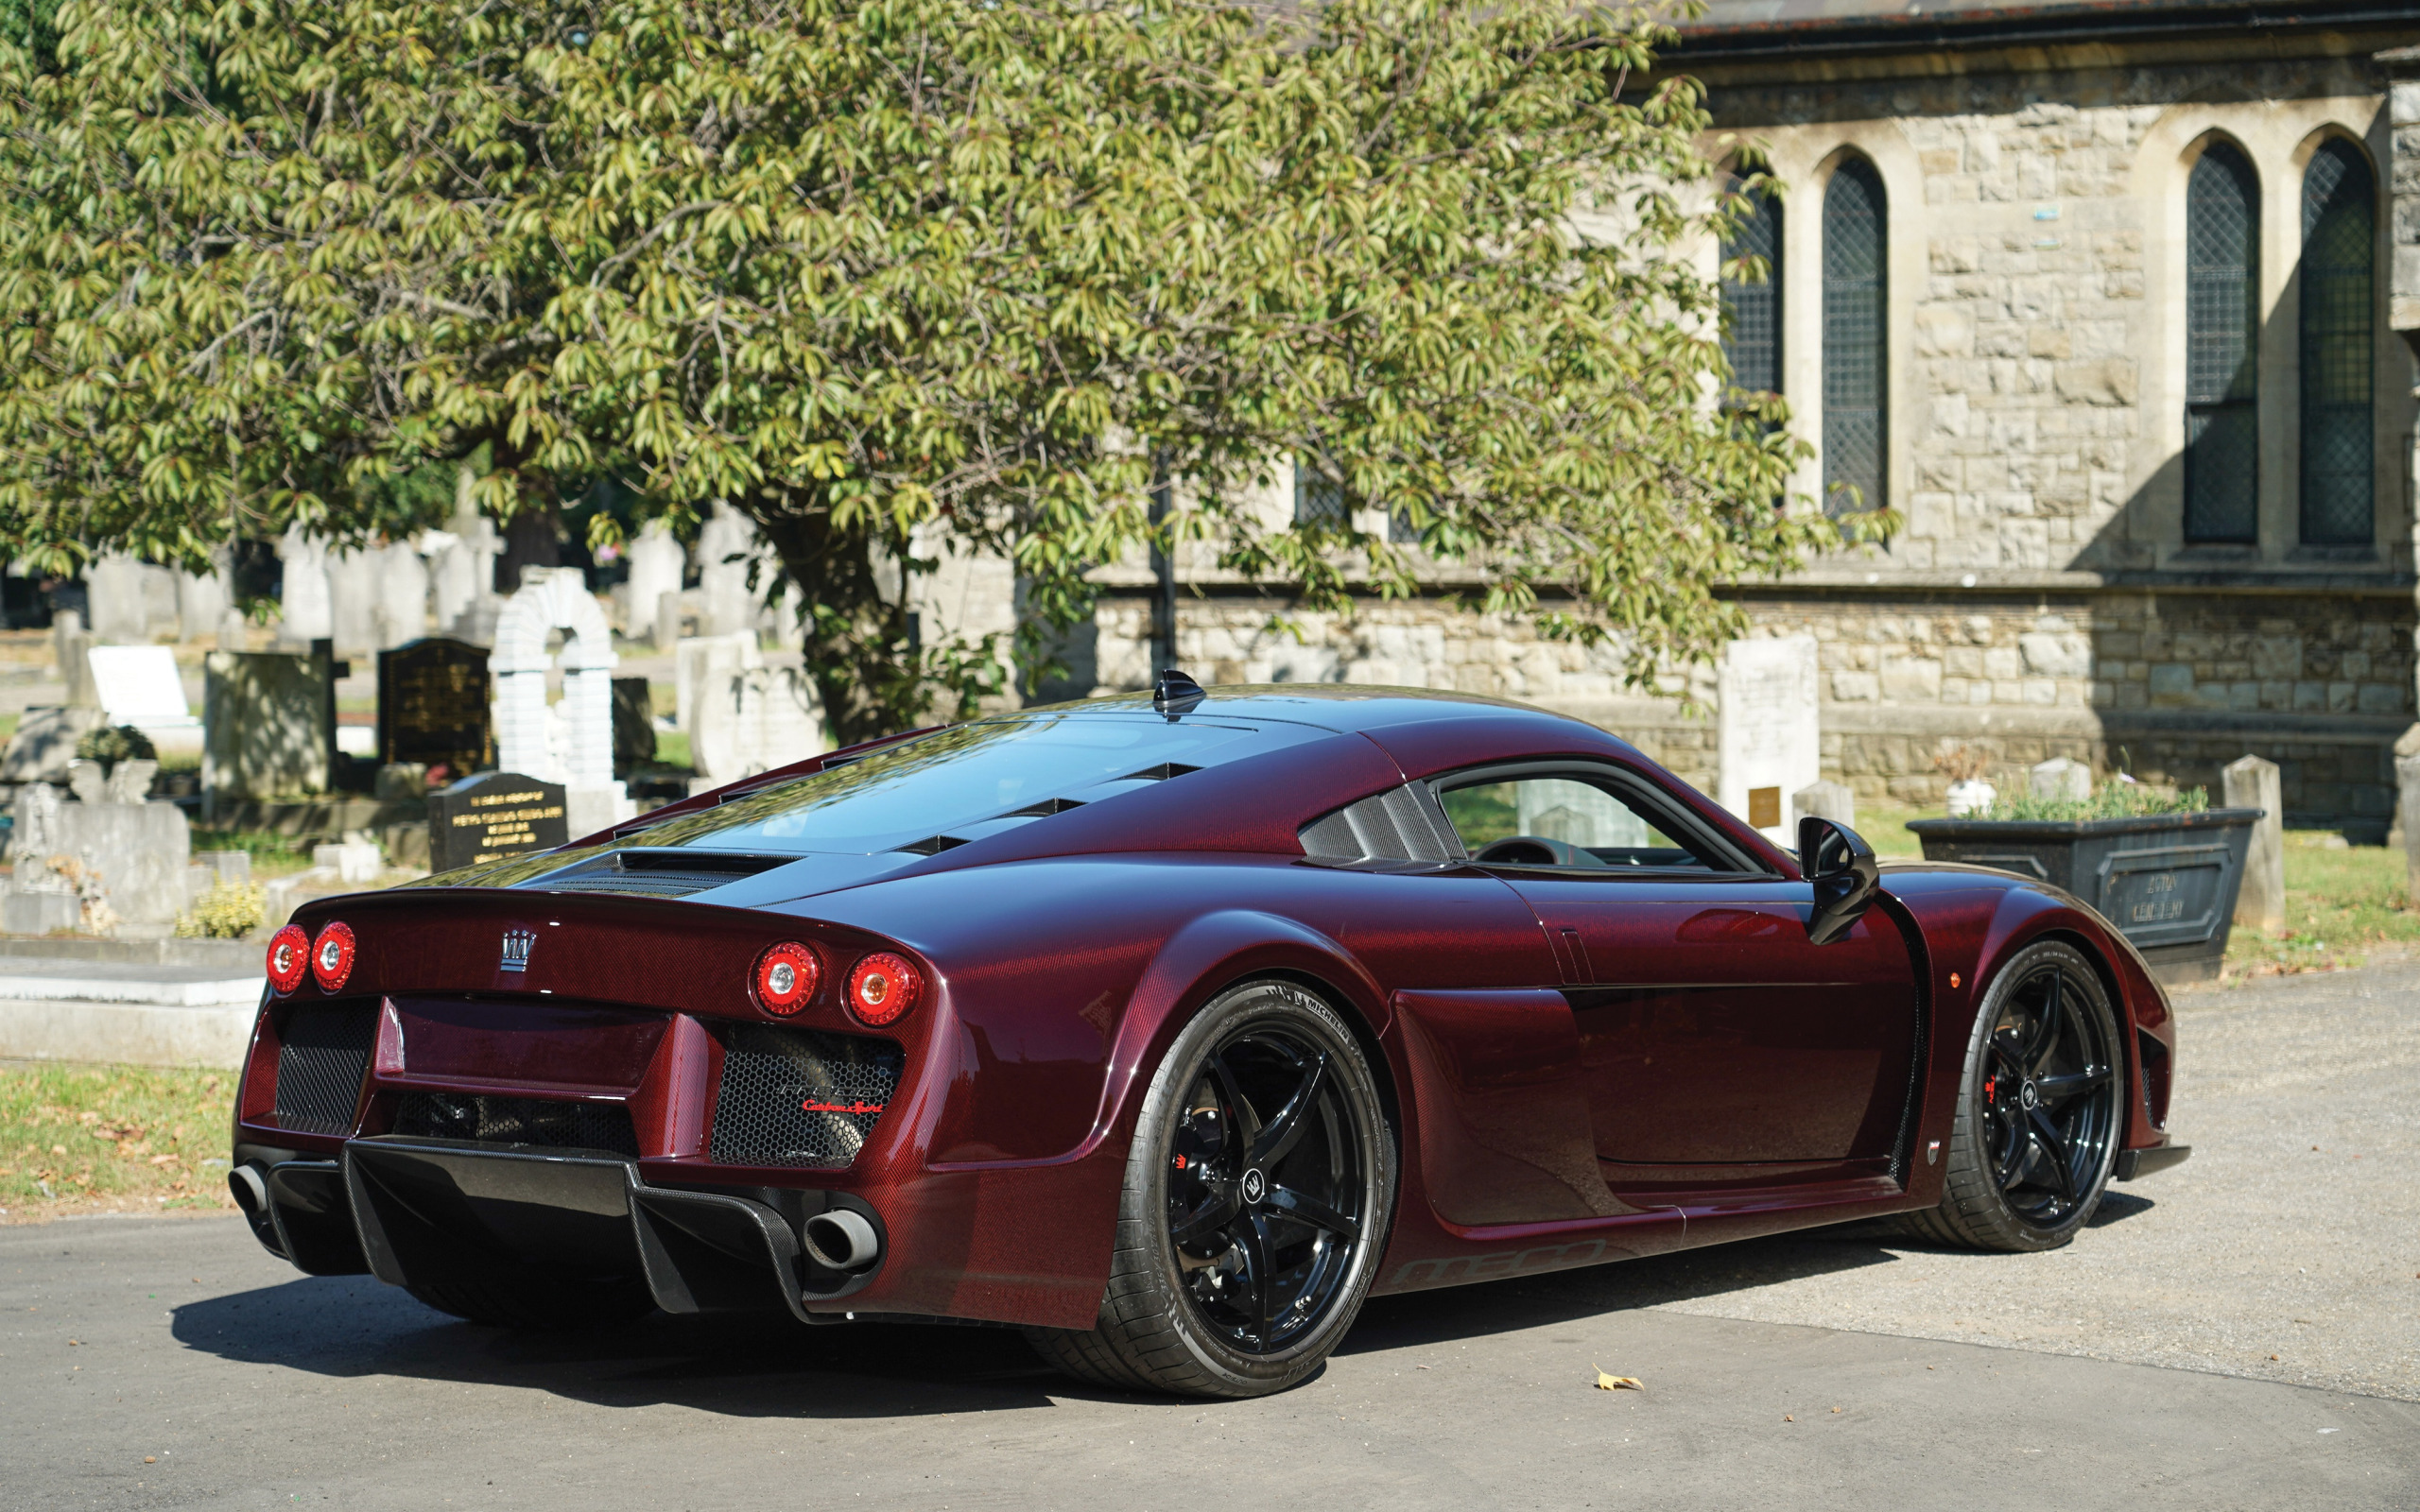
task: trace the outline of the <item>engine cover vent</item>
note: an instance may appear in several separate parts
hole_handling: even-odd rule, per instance
[[[751,1024],[731,1024],[720,1034],[725,1052],[710,1145],[711,1159],[720,1163],[775,1167],[841,1167],[851,1163],[897,1088],[905,1055],[892,1041],[866,1037]]]
[[[279,1126],[306,1132],[341,1135],[351,1133],[374,1037],[377,1003],[369,1000],[338,1001],[296,1005],[288,1010],[281,1025],[274,1108]]]
[[[398,1135],[475,1142],[484,1143],[604,1151],[634,1159],[640,1154],[630,1114],[623,1105],[526,1098],[502,1095],[429,1092],[413,1092],[405,1097],[392,1131]]]
[[[555,892],[601,893],[676,898],[718,887],[801,859],[793,854],[773,856],[709,851],[671,847],[657,849],[630,849],[607,853],[521,885],[531,889]]]

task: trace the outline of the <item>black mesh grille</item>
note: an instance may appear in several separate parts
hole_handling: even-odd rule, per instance
[[[275,1115],[281,1127],[322,1134],[351,1133],[360,1089],[367,1070],[374,1034],[376,1003],[362,1001],[299,1005],[288,1011],[282,1027],[274,1101]]]
[[[501,1144],[598,1150],[634,1158],[639,1152],[630,1114],[623,1105],[533,1099],[499,1095],[418,1092],[406,1096],[392,1130],[396,1134]]]
[[[896,1089],[904,1059],[900,1047],[885,1040],[754,1025],[732,1025],[723,1036],[725,1054],[711,1142],[712,1159],[724,1163],[767,1166],[837,1167],[850,1164]]]
[[[556,892],[631,894],[654,897],[681,897],[728,885],[739,878],[729,872],[686,872],[665,870],[628,872],[602,870],[596,872],[543,880],[530,885]]]

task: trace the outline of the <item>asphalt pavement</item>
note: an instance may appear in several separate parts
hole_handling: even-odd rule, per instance
[[[2177,1125],[2194,1160],[2118,1192],[2097,1225],[2066,1250],[2027,1258],[1941,1253],[1866,1230],[1799,1237],[1374,1303],[1331,1366],[1303,1389],[1254,1403],[1179,1403],[1082,1388],[1044,1370],[1007,1330],[878,1326],[823,1329],[656,1318],[616,1332],[523,1339],[454,1322],[365,1279],[302,1279],[262,1254],[233,1219],[94,1219],[0,1228],[0,1507],[438,1508],[1079,1507],[1839,1507],[2414,1508],[2420,1498],[2420,1195],[2411,1176],[2420,1130],[2409,1093],[2420,1063],[2420,968],[2400,965],[2184,994]],[[1642,1380],[1643,1391],[1596,1390],[1597,1369]]]

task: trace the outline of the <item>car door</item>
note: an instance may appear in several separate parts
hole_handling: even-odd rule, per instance
[[[1817,1174],[1890,1157],[1907,1100],[1917,1023],[1913,972],[1904,938],[1882,910],[1870,911],[1844,940],[1818,947],[1806,938],[1812,886],[1765,870],[1658,787],[1611,763],[1564,761],[1465,771],[1430,784],[1472,860],[1510,884],[1544,925],[1579,1024],[1583,1078],[1598,1154],[1615,1192]]]

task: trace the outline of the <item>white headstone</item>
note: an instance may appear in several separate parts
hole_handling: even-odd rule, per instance
[[[631,637],[652,632],[659,627],[661,596],[682,589],[686,558],[685,550],[663,520],[648,523],[630,543],[627,622]],[[659,648],[669,649],[670,642]]]
[[[762,666],[762,659],[752,633],[743,632],[721,636],[683,638],[675,643],[675,720],[678,728],[691,734],[695,760],[695,742],[707,718],[700,703],[707,689],[724,690],[737,674]]]
[[[327,570],[331,595],[331,637],[338,656],[365,654],[375,649],[380,571],[377,552],[371,550],[348,549],[329,554]]]
[[[726,502],[717,501],[712,517],[703,524],[699,541],[700,584],[708,621],[704,630],[710,637],[752,629],[758,621],[762,585],[752,590],[748,579],[761,545],[754,525]]]
[[[606,618],[578,568],[526,570],[523,588],[505,602],[497,618],[490,668],[494,677],[493,718],[499,769],[523,772],[581,791],[613,787],[612,670],[617,663]],[[549,710],[545,696],[550,662],[545,644],[554,629],[564,630],[562,695],[558,712]],[[560,719],[564,734],[550,744],[549,722]]]
[[[129,554],[112,553],[96,559],[86,569],[85,577],[90,628],[96,642],[107,644],[140,644],[149,641],[143,564]]]
[[[2033,798],[2056,800],[2082,800],[2090,799],[2092,791],[2091,769],[2087,765],[2063,757],[2054,758],[2033,765],[2029,769],[2030,793]]]
[[[281,596],[281,620],[277,640],[282,646],[304,651],[314,640],[332,636],[331,587],[327,570],[327,554],[324,544],[297,526],[289,530],[278,549],[284,564]]]
[[[1821,781],[1818,646],[1810,635],[1730,642],[1718,670],[1720,781],[1717,800],[1780,845],[1794,845],[1795,816],[1789,797]]]
[[[424,636],[426,630],[430,582],[426,567],[413,542],[399,541],[389,544],[378,556],[379,649],[389,649]]]
[[[178,631],[181,642],[198,643],[217,633],[233,603],[229,570],[223,564],[210,574],[180,573],[177,580]]]
[[[199,727],[199,721],[193,717],[172,650],[165,646],[94,646],[87,654],[99,699],[112,724],[143,727]]]
[[[147,641],[160,633],[178,634],[180,626],[179,594],[179,574],[171,569],[149,563],[138,565],[138,583],[143,604],[144,625],[143,640]]]

